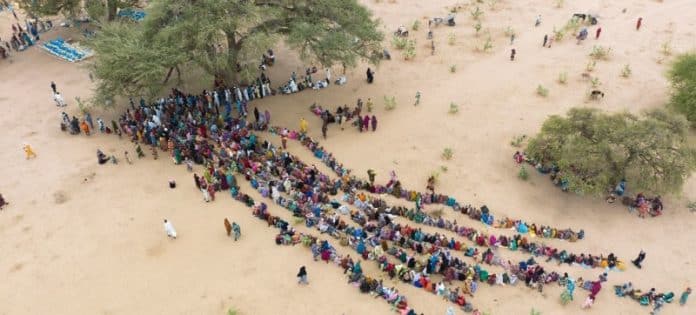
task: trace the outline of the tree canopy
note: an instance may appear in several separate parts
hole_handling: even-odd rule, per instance
[[[655,110],[644,113],[641,118],[627,112],[607,114],[594,109],[578,108],[569,110],[566,117],[553,115],[544,122],[540,133],[530,140],[526,150],[531,158],[541,163],[546,167],[555,166],[559,169],[561,178],[568,183],[569,190],[579,194],[600,195],[625,178],[631,190],[654,193],[679,192],[684,182],[696,167],[696,150],[687,144],[688,123],[682,116],[673,114],[665,110]]]
[[[118,9],[135,6],[138,6],[139,0],[18,0],[19,5],[29,13],[35,16],[52,15],[63,14],[64,16],[72,18],[77,17],[81,14],[87,14],[91,19],[96,20],[104,19],[108,21],[114,20]]]
[[[673,64],[668,74],[672,83],[673,89],[670,106],[677,111],[685,115],[692,124],[693,127],[696,127],[696,53],[690,53],[679,56]]]
[[[348,67],[356,65],[361,59],[376,62],[374,51],[381,51],[382,34],[378,29],[379,22],[373,18],[368,9],[353,0],[175,0],[153,0],[146,10],[147,16],[141,24],[125,23],[105,27],[91,44],[95,51],[96,62],[93,66],[98,81],[98,97],[105,99],[114,95],[147,95],[148,88],[160,84],[169,70],[185,66],[192,66],[203,70],[213,76],[231,84],[253,79],[258,76],[262,53],[282,40],[292,49],[298,52],[303,59],[315,61],[325,66],[340,64]],[[112,56],[123,56],[127,58],[117,58]]]

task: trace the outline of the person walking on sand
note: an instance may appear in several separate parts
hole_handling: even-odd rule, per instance
[[[596,34],[595,39],[598,39],[600,36],[602,29],[601,27],[598,27],[596,31]]]
[[[60,107],[64,107],[67,106],[61,94],[62,93],[57,92],[55,93],[54,94],[54,101],[56,102],[56,106]]]
[[[375,132],[377,127],[377,119],[375,115],[372,115],[371,120],[372,131]]]
[[[3,207],[10,204],[6,201],[2,195],[1,193],[0,195],[0,209],[1,211]],[[682,296],[683,297],[684,297],[683,293]]]
[[[543,42],[542,47],[546,47],[546,45],[548,41],[548,34],[545,34],[543,40]]]
[[[176,239],[177,235],[177,233],[171,222],[166,219],[164,219],[164,228],[166,233],[168,237],[172,239]]]
[[[305,266],[302,266],[302,268],[301,266],[297,275],[298,280],[298,284],[303,284],[308,285],[307,274]]]
[[[639,17],[636,23],[636,29],[637,31],[640,30],[640,26],[641,28],[643,18],[641,17]]]
[[[646,256],[646,254],[642,249],[639,253],[639,254],[636,259],[631,262],[638,268],[641,269],[642,267],[642,265],[641,265]]]
[[[52,80],[50,86],[54,94],[58,93],[57,92],[57,88],[56,85]]]
[[[513,34],[515,33],[511,34],[510,39],[510,44],[511,46],[514,42],[515,38],[515,34]]]
[[[125,151],[124,154],[125,158],[128,163],[128,164],[132,164],[132,162],[129,156],[129,155],[128,151]]]
[[[233,222],[232,225],[232,231],[234,234],[234,241],[237,241],[241,235],[241,229],[239,225],[235,222]]]
[[[511,51],[510,60],[513,61],[514,61],[516,53],[516,49],[513,48]]]
[[[414,106],[415,106],[419,105],[421,97],[421,95],[420,91],[417,91],[416,95],[415,96],[415,101]]]
[[[25,152],[26,158],[27,160],[31,158],[36,158],[37,156],[37,155],[33,150],[30,144],[25,144],[23,148],[24,152]]]
[[[541,23],[541,15],[537,15],[537,17],[535,23],[535,27],[538,27]]]
[[[300,132],[304,134],[306,134],[308,130],[308,123],[305,119],[304,117],[300,119]]]

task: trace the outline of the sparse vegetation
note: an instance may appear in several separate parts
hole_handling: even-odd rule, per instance
[[[554,40],[558,42],[562,41],[564,38],[566,33],[565,29],[557,29],[554,25],[553,32],[552,30]]]
[[[459,107],[457,103],[451,102],[450,104],[448,113],[451,114],[457,114],[459,111]]]
[[[439,209],[432,210],[431,213],[432,216],[439,219],[444,214],[444,210],[443,208],[439,208]]]
[[[505,29],[504,34],[507,36],[505,37],[509,37],[513,35],[516,35],[516,33],[514,29],[510,26],[509,26]]]
[[[612,49],[608,47],[606,47],[599,45],[594,45],[592,51],[589,55],[595,60],[604,60],[608,59]]]
[[[453,149],[448,147],[444,149],[442,155],[441,155],[443,159],[447,160],[451,160],[453,157]]]
[[[663,43],[662,42],[660,52],[665,56],[670,56],[672,53],[671,41],[667,41]]]
[[[490,34],[485,41],[482,47],[482,51],[484,52],[488,52],[492,50],[493,46],[491,36],[490,38]]]
[[[456,34],[452,32],[448,34],[448,44],[451,45],[451,46],[456,44]]]
[[[418,31],[420,26],[420,22],[419,20],[415,20],[412,24],[411,29],[414,31]]]
[[[521,147],[522,143],[527,139],[527,136],[523,134],[523,135],[513,137],[510,144],[514,147]]]
[[[397,104],[396,103],[395,96],[391,96],[391,97],[384,96],[384,102],[386,111],[387,110],[391,110],[395,109]]]
[[[477,21],[481,18],[484,12],[481,10],[479,6],[476,6],[470,13],[473,19]]]
[[[549,90],[542,85],[541,84],[537,87],[536,91],[537,95],[544,97],[547,97],[549,93]]]
[[[411,60],[415,58],[416,54],[416,41],[414,40],[408,40],[407,43],[404,53],[404,58],[407,60]]]
[[[564,5],[564,0],[556,0],[556,8],[562,8]]]
[[[479,33],[482,27],[482,25],[480,21],[478,22],[474,25],[474,27],[476,36],[478,36]]]
[[[526,166],[522,165],[518,173],[518,178],[524,181],[525,181],[529,178],[529,174],[527,169]]]
[[[236,311],[234,308],[230,308],[229,310],[228,308],[227,315],[238,315],[237,309]]]
[[[594,60],[590,60],[586,65],[585,70],[588,72],[592,72],[596,67],[596,61]]]
[[[622,68],[621,75],[622,77],[627,78],[631,76],[632,72],[632,71],[629,64],[627,64]]]
[[[590,81],[592,88],[596,88],[600,86],[601,84],[601,83],[598,77],[592,77],[590,80]]]
[[[557,81],[561,84],[566,84],[567,82],[567,72],[562,72],[560,73],[559,73]]]
[[[444,165],[440,166],[440,168],[441,172],[445,173],[448,172],[448,167]]]
[[[577,34],[579,29],[581,26],[581,22],[579,18],[573,17],[568,21],[564,27],[565,31],[566,32],[570,31],[573,35]]]
[[[449,69],[450,73],[455,73],[457,70],[457,65],[455,64],[451,65],[450,65]]]
[[[689,209],[689,211],[693,213],[696,212],[696,202],[695,202],[691,201],[693,202],[688,202],[687,205],[687,209]]]
[[[671,80],[672,90],[669,106],[670,108],[686,116],[687,120],[691,122],[692,127],[696,128],[696,53],[691,53],[678,56],[671,66],[667,76]]]
[[[392,46],[394,46],[397,50],[401,50],[405,49],[408,44],[408,39],[406,38],[395,36],[394,36],[392,40]]]

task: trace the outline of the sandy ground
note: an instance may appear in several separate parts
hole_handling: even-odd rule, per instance
[[[467,8],[457,16],[457,27],[435,27],[436,55],[430,55],[429,42],[425,40],[427,17],[443,16],[456,1],[364,1],[384,23],[386,33],[420,19],[422,28],[410,36],[418,42],[418,54],[414,61],[404,61],[399,52],[391,48],[393,59],[378,66],[374,85],[364,83],[364,66],[349,73],[347,86],[259,100],[252,105],[271,110],[275,123],[296,128],[301,115],[311,121],[310,134],[320,136],[319,120],[306,110],[313,101],[330,108],[370,97],[375,101],[379,125],[377,133],[361,134],[332,126],[324,146],[361,175],[369,168],[376,169],[379,181],[386,181],[389,170],[395,170],[406,187],[424,187],[427,176],[444,164],[449,171],[440,175],[439,190],[478,205],[486,203],[494,213],[562,227],[584,228],[588,237],[576,243],[548,241],[557,247],[596,253],[615,253],[626,262],[643,249],[649,253],[643,268],[611,273],[591,312],[603,314],[647,314],[649,310],[628,299],[617,299],[609,286],[631,280],[638,288],[681,293],[684,287],[696,285],[695,218],[685,209],[685,199],[696,199],[696,181],[692,176],[681,195],[666,198],[666,215],[646,221],[630,214],[622,207],[558,192],[546,178],[533,174],[529,182],[518,181],[510,144],[512,137],[536,132],[545,118],[579,105],[632,113],[663,105],[668,97],[668,84],[663,75],[670,58],[660,53],[661,44],[668,41],[676,54],[694,48],[694,19],[696,8],[691,0],[657,1],[567,1],[563,8],[556,8],[551,1],[499,1],[494,10],[484,3],[483,30],[489,30],[494,46],[490,53],[476,52],[486,35],[476,36]],[[251,216],[249,210],[222,193],[216,203],[203,203],[187,171],[163,158],[100,166],[95,163],[96,148],[121,157],[124,150],[134,151],[132,145],[113,136],[74,137],[59,131],[60,110],[52,104],[49,83],[54,80],[69,102],[68,113],[77,114],[74,97],[89,98],[91,84],[85,69],[57,59],[35,47],[0,62],[0,108],[2,180],[0,191],[11,204],[0,213],[0,314],[221,314],[233,306],[243,314],[389,314],[387,303],[364,296],[348,284],[338,268],[312,261],[308,251],[301,247],[277,247],[272,240],[276,232]],[[532,306],[546,314],[579,314],[584,292],[576,291],[576,301],[564,306],[559,305],[560,287],[547,287],[543,295],[523,287],[482,287],[471,303],[492,314],[528,314]],[[563,25],[574,12],[599,13],[603,32],[597,41],[592,26],[589,39],[578,46],[571,38],[542,49],[542,36]],[[606,97],[598,102],[586,101],[590,84],[581,77],[593,44],[612,47],[611,59],[599,62],[592,74],[601,80]],[[413,306],[426,314],[443,314],[449,304],[413,287],[397,284]],[[299,65],[296,58],[281,51],[270,75],[277,86]],[[236,243],[225,237],[222,222],[224,216],[241,223],[243,237]],[[593,279],[600,271],[551,266],[556,271]],[[170,242],[162,232],[162,218],[171,219],[181,237]],[[311,285],[298,288],[294,277],[300,265],[307,265]],[[695,314],[693,301],[685,307],[667,304],[662,314]],[[0,37],[6,38],[12,17],[6,12],[0,13]],[[25,162],[21,144],[31,143],[39,158]],[[382,97],[395,95],[398,105],[394,111],[384,111]],[[104,117],[107,122],[122,109],[93,111],[93,117]],[[454,149],[454,160],[444,162],[439,155],[446,146]],[[512,46],[503,31],[510,25],[518,33]],[[534,94],[539,83],[551,90],[547,99]],[[619,75],[624,64],[630,64],[634,74],[626,80]],[[562,86],[555,81],[560,72],[568,72],[568,83]],[[312,161],[306,152],[293,143],[290,150]],[[447,114],[451,101],[460,105],[458,115]],[[415,91],[423,93],[421,106],[413,107]],[[271,207],[273,214],[289,217],[287,210]],[[644,28],[635,32],[635,20],[642,15]],[[170,177],[180,184],[174,191],[166,186]],[[509,62],[510,48],[518,50],[515,62]],[[376,274],[373,263],[363,263],[368,273]],[[542,15],[542,25],[534,27],[536,14]],[[455,45],[447,45],[450,33],[457,37]],[[449,66],[457,64],[457,73],[449,73]],[[185,89],[201,88],[200,82]],[[524,256],[503,254],[518,260]],[[55,30],[43,39],[56,37]],[[484,228],[466,219],[458,220]]]

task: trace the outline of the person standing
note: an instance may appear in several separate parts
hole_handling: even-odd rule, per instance
[[[330,68],[326,68],[325,72],[326,74],[326,79],[327,85],[329,85],[331,80],[331,70]]]
[[[176,239],[177,235],[177,233],[171,222],[166,219],[164,219],[164,228],[166,233],[168,237],[172,239]]]
[[[374,77],[374,73],[369,66],[366,72],[367,80],[369,84],[373,83]]]
[[[645,258],[646,257],[646,253],[642,250],[641,250],[637,258],[631,262],[636,266],[636,267],[640,269],[642,268],[641,264]]]
[[[514,61],[516,53],[516,49],[513,48],[511,51],[510,60],[513,61]]]
[[[601,27],[598,27],[596,31],[596,35],[595,39],[598,39],[600,36],[602,29]]]
[[[548,41],[548,34],[545,34],[543,40],[543,42],[542,47],[546,47],[546,45]]]
[[[414,106],[415,106],[419,105],[421,97],[421,95],[420,91],[417,91],[416,95],[415,96],[415,101]]]
[[[686,288],[686,289],[681,295],[679,302],[680,305],[683,306],[685,305],[691,292],[691,288],[689,287]]]
[[[328,131],[327,123],[325,120],[323,124],[322,123],[322,127],[321,129],[323,138],[326,139],[327,135],[327,129]]]
[[[234,234],[234,241],[237,241],[241,235],[241,229],[239,225],[235,222],[233,222],[232,225],[232,230]]]
[[[303,118],[301,118],[300,123],[300,132],[304,134],[306,134],[308,130],[308,122]]]
[[[23,148],[24,152],[25,150],[26,159],[35,158],[37,157],[37,155],[29,144],[25,144]]]
[[[371,120],[372,131],[375,132],[377,127],[377,119],[375,115],[372,115]]]
[[[308,284],[306,268],[303,265],[302,268],[301,266],[297,275],[298,279],[298,284]]]
[[[638,31],[640,28],[641,27],[643,18],[641,17],[639,17],[636,23],[636,30]]]
[[[513,34],[515,33],[511,34],[510,39],[510,44],[511,46],[514,42],[515,38],[515,34]]]
[[[56,85],[52,80],[50,85],[53,92],[55,94],[57,93],[57,89]]]

